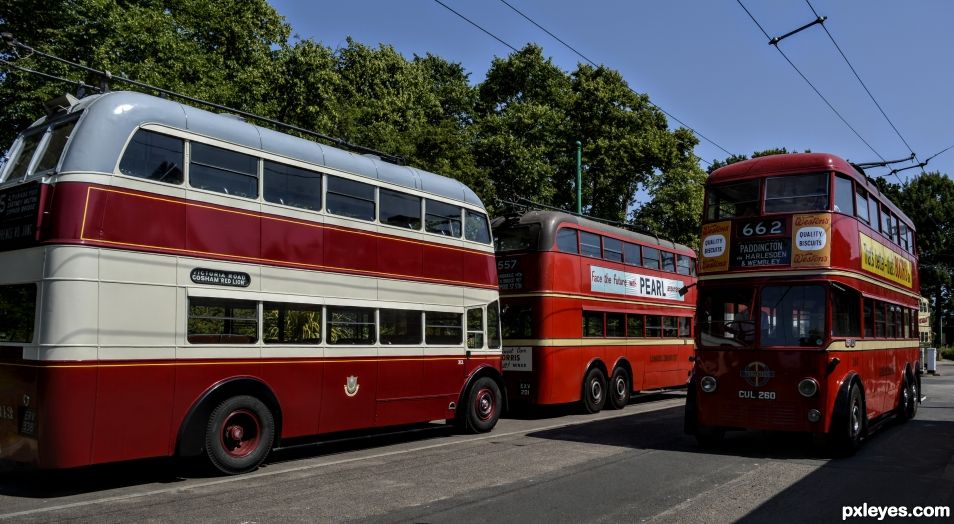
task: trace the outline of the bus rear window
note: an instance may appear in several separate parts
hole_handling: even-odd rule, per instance
[[[0,286],[0,342],[17,343],[32,343],[34,334],[36,297],[37,293],[35,284],[12,285]]]
[[[829,173],[815,173],[802,175],[778,177],[771,177],[766,179],[765,199],[765,213],[801,212],[808,211],[822,211],[828,209],[829,182]]]

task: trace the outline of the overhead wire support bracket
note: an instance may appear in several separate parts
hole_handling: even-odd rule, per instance
[[[777,36],[769,40],[767,44],[777,46],[780,41],[788,37],[796,34],[815,25],[822,24],[828,19],[824,16],[818,16],[815,20],[781,36]]]

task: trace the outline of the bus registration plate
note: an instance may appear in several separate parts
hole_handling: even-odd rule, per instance
[[[769,400],[776,400],[776,393],[773,391],[761,391],[743,390],[738,391],[738,397],[742,399]]]

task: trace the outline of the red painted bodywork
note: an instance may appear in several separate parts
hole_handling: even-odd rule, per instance
[[[902,380],[920,366],[916,332],[909,338],[831,337],[832,314],[829,302],[826,321],[827,335],[821,348],[760,348],[757,338],[753,349],[727,349],[703,348],[698,332],[693,384],[698,422],[702,426],[823,433],[832,431],[832,416],[843,383],[855,376],[861,381],[868,420],[891,413],[900,404]],[[859,291],[864,296],[917,310],[919,284],[916,258],[855,217],[830,210],[831,218],[831,262],[828,266],[813,268],[794,268],[788,265],[767,267],[735,268],[702,274],[698,285],[700,292],[723,286],[760,286],[768,284],[840,283]],[[733,164],[712,172],[706,188],[716,184],[792,174],[830,172],[847,175],[872,194],[880,195],[877,188],[845,161],[833,155],[817,154],[776,155]],[[859,232],[875,239],[912,264],[912,287],[908,288],[862,268]],[[776,374],[764,386],[754,387],[742,379],[742,370],[752,362],[762,362]],[[857,350],[824,349],[832,343],[846,340],[883,342],[897,347]],[[797,385],[804,378],[816,378],[820,387],[818,394],[810,399],[798,394]],[[776,393],[776,400],[740,398],[740,391],[770,391]],[[714,393],[704,393],[697,380],[706,375],[716,377],[718,386]],[[732,219],[733,243],[742,224],[754,220],[749,217]],[[760,217],[784,220],[790,227],[793,213],[764,215]],[[807,416],[809,409],[818,409],[822,415],[818,422],[809,422]],[[883,199],[892,212],[910,222],[896,206]]]
[[[612,341],[612,338],[588,339],[582,337],[582,309],[608,312],[693,317],[696,298],[696,277],[629,265],[612,261],[559,252],[554,245],[551,250],[518,254],[498,253],[498,265],[516,263],[516,268],[523,276],[521,289],[501,289],[501,306],[531,306],[533,313],[532,325],[535,331],[531,338],[533,371],[504,370],[504,377],[510,402],[529,402],[533,404],[557,404],[575,402],[581,400],[583,380],[591,365],[602,365],[609,376],[617,365],[630,364],[633,391],[685,386],[691,369],[692,344],[602,345],[588,345],[587,340]],[[682,281],[689,287],[683,303],[653,298],[635,298],[589,290],[591,265]],[[560,346],[533,345],[537,341],[548,339],[579,340],[583,345]],[[604,231],[573,225],[577,229],[633,242],[630,238],[613,235]],[[522,341],[504,339],[504,346],[525,345]],[[695,258],[695,253],[686,249],[676,253]],[[521,385],[529,384],[529,395],[521,392]],[[673,304],[692,307],[688,309],[672,308]],[[651,337],[639,341],[652,342]]]
[[[239,377],[258,381],[273,393],[279,405],[281,425],[277,430],[280,440],[350,430],[454,418],[465,387],[475,374],[488,370],[499,376],[501,355],[335,358],[330,347],[327,358],[136,361],[38,361],[21,359],[21,351],[4,352],[0,358],[0,459],[33,464],[43,468],[67,468],[99,463],[176,454],[180,429],[191,409],[216,385]],[[35,245],[83,245],[319,270],[487,289],[496,289],[494,258],[490,253],[327,225],[126,190],[76,183],[42,187],[41,226]],[[345,387],[350,376],[358,377],[358,393],[349,397]],[[24,415],[36,418],[32,431],[24,432]]]

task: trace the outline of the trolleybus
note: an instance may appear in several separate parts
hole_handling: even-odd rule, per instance
[[[686,403],[686,430],[706,443],[721,438],[725,430],[743,428],[804,432],[827,437],[840,451],[855,451],[875,423],[893,413],[905,420],[915,415],[920,399],[918,336],[919,285],[914,231],[910,219],[888,200],[861,171],[836,155],[807,153],[769,156],[733,164],[714,171],[707,180],[702,230],[695,365]]]
[[[580,402],[587,412],[598,412],[605,406],[618,409],[626,405],[634,391],[686,386],[693,352],[692,325],[695,304],[696,256],[688,247],[562,212],[532,211],[521,216],[495,219],[494,226],[504,334],[504,375],[511,403],[550,404]]]
[[[255,469],[272,449],[300,436],[447,419],[478,433],[493,428],[503,407],[498,293],[490,226],[482,201],[462,183],[435,174],[336,149],[167,100],[132,92],[114,92],[78,100],[69,97],[21,134],[11,148],[0,182],[0,459],[55,469],[145,457],[205,454],[220,471],[231,474]]]

